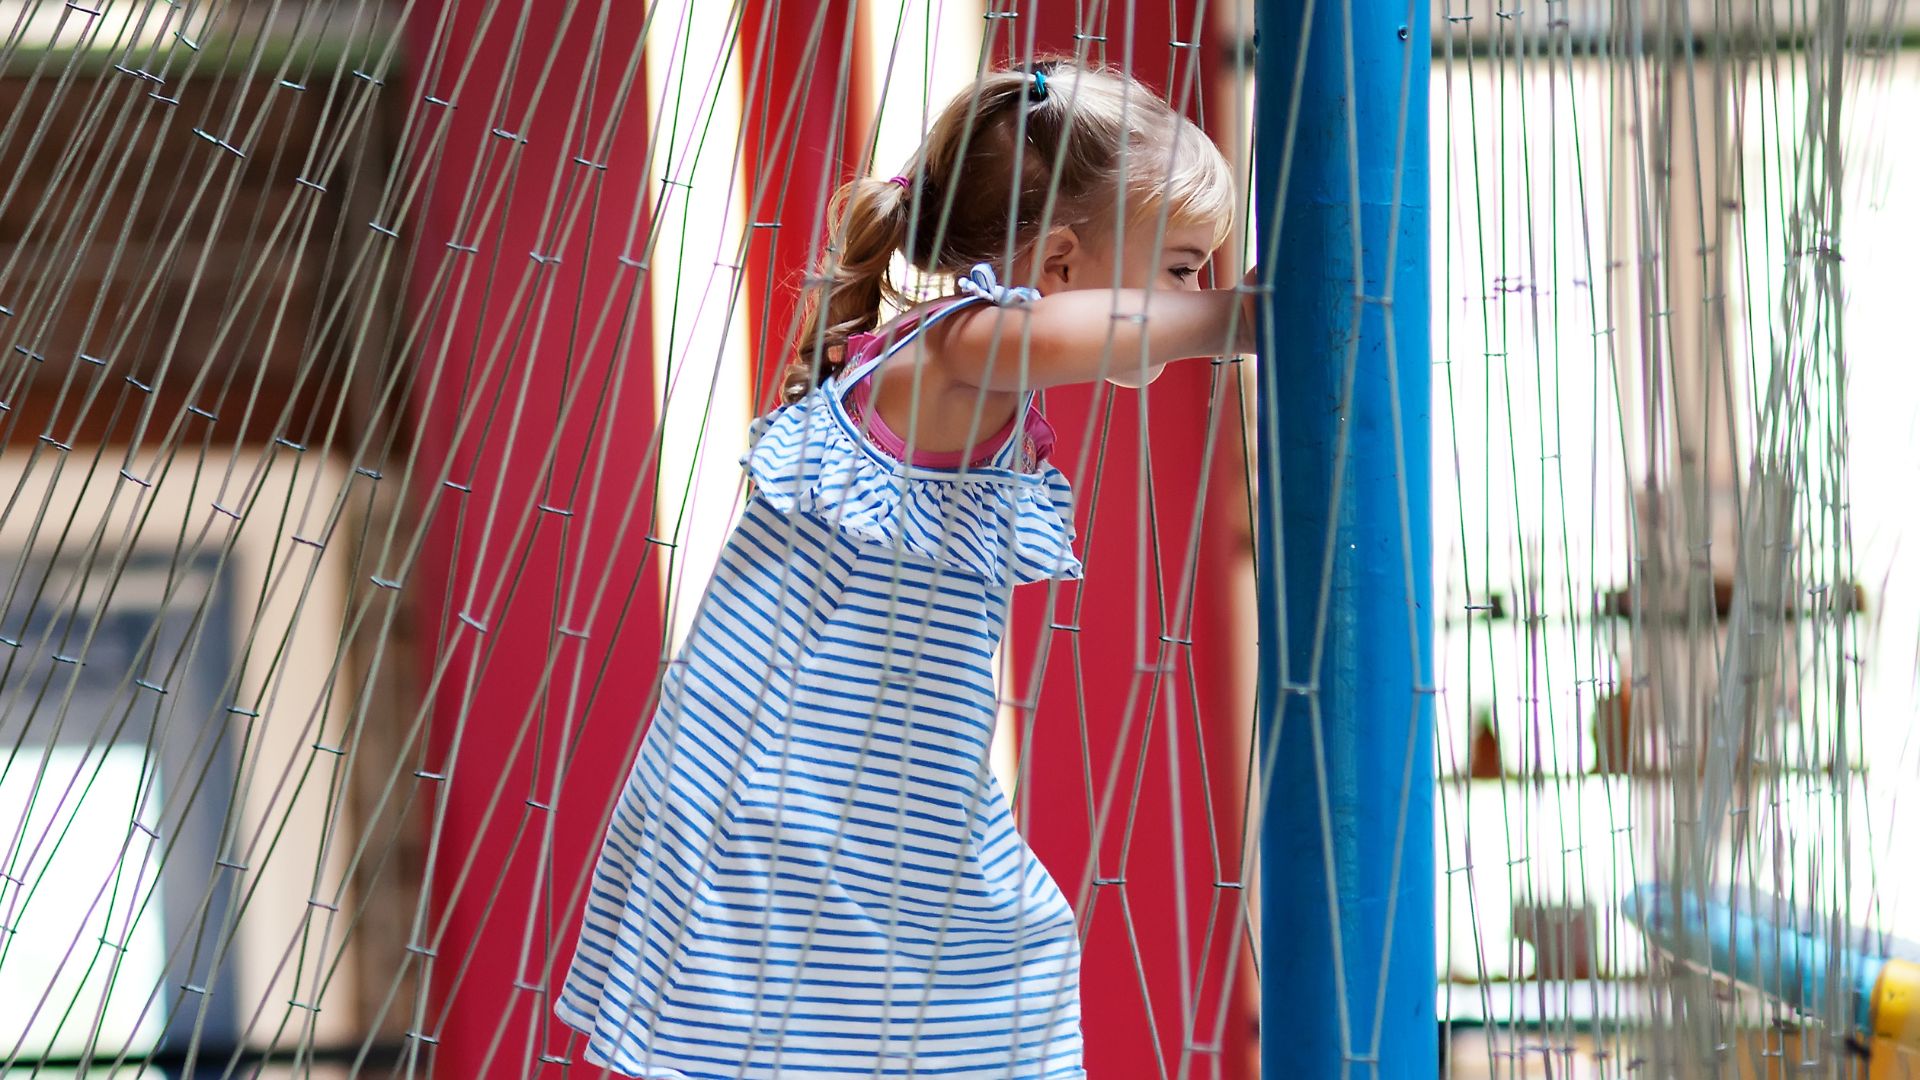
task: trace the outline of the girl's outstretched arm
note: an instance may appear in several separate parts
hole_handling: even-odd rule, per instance
[[[1141,385],[1166,364],[1179,359],[1248,353],[1255,350],[1254,295],[1233,289],[1191,291],[1095,288],[1058,291],[1019,306],[982,306],[955,314],[928,329],[931,358],[956,382],[989,391],[1014,392],[1107,379],[1126,385]]]

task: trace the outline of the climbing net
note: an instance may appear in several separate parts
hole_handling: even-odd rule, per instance
[[[794,291],[831,242],[826,198],[847,177],[891,174],[937,110],[984,70],[1062,54],[1127,68],[1203,126],[1237,169],[1244,217],[1207,276],[1225,288],[1258,261],[1270,315],[1352,302],[1354,340],[1320,341],[1273,317],[1263,357],[1177,364],[1145,391],[1102,384],[1047,393],[1087,576],[1018,590],[999,651],[993,769],[1023,834],[1072,902],[1084,953],[1080,1009],[1092,1075],[1249,1077],[1266,1067],[1469,1076],[1846,1073],[1904,1060],[1862,1037],[1846,973],[1920,939],[1910,808],[1920,582],[1899,557],[1920,463],[1898,319],[1912,290],[1920,70],[1904,5],[1399,4],[1265,5],[1227,2],[1044,5],[1005,0],[568,4],[10,1],[0,59],[8,120],[0,130],[0,542],[0,1044],[8,1070],[343,1076],[599,1074],[553,1013],[601,837],[746,491],[738,460],[776,391],[799,320]],[[1835,956],[1827,994],[1785,999],[1644,931],[1620,899],[1652,881],[1807,937]],[[1389,648],[1411,712],[1361,716],[1326,671],[1359,673]],[[1352,252],[1331,293],[1299,293],[1317,269],[1315,201]],[[1353,430],[1311,447],[1287,442],[1315,412]],[[1385,522],[1374,549],[1343,548],[1360,505]],[[1350,92],[1322,110],[1297,62]],[[1379,788],[1343,789],[1373,759],[1389,763]],[[896,266],[909,296],[951,288]]]

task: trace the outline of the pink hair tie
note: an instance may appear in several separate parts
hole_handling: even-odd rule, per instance
[[[893,176],[888,182],[899,186],[904,190],[911,191],[913,184],[912,180],[905,176]]]

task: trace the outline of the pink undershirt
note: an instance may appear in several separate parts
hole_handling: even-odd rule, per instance
[[[907,461],[905,440],[889,427],[876,409],[871,408],[873,372],[869,372],[846,393],[844,404],[849,416],[860,426],[874,446],[896,461]],[[989,465],[1014,428],[1016,418],[1010,418],[1005,425],[981,442],[975,443],[975,454],[969,461],[965,450],[940,451],[918,450],[907,463],[914,466],[942,469],[975,468]],[[1054,447],[1055,433],[1038,408],[1029,405],[1026,411],[1025,436],[1029,459],[1036,464],[1047,459]],[[871,358],[883,344],[880,337],[871,333],[859,333],[848,338],[846,369],[855,369]],[[921,313],[915,321],[931,311]]]

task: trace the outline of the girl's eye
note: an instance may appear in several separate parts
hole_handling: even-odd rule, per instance
[[[1198,272],[1197,268],[1184,266],[1171,268],[1170,271],[1177,279],[1183,281],[1194,275]]]

